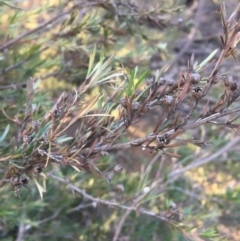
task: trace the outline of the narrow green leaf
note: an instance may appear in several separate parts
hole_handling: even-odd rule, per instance
[[[14,150],[12,154],[15,155],[22,155],[22,151],[23,147],[24,144],[20,145],[16,150]]]
[[[9,123],[6,127],[4,132],[0,138],[0,142],[2,142],[4,140],[8,133],[10,128],[10,127]]]
[[[145,81],[145,79],[149,73],[148,69],[147,71],[144,72],[138,79],[137,83],[135,85],[135,89],[141,84],[144,79]]]
[[[37,89],[41,82],[41,79],[39,77],[35,83],[34,82],[33,88],[34,90]]]
[[[34,143],[29,143],[31,144],[27,146],[29,147],[27,147],[25,155],[27,156],[31,154],[34,149]]]
[[[211,59],[215,56],[219,49],[215,49],[206,59],[199,64],[199,66],[194,70],[197,72],[201,71]]]
[[[18,165],[14,162],[12,161],[8,162],[10,163],[14,166],[20,169],[24,169],[24,167]]]
[[[99,110],[103,107],[103,102],[104,100],[103,95],[98,99],[97,105]],[[100,93],[103,94],[102,92],[103,92],[103,88],[102,90],[101,88]]]
[[[45,126],[40,129],[37,134],[36,137],[40,138],[41,137],[46,133],[47,133],[50,127],[51,123],[52,122],[48,122]]]
[[[89,78],[91,74],[90,73],[92,72],[93,64],[95,59],[96,51],[96,46],[95,44],[93,51],[90,55],[89,62],[88,70],[86,78]]]
[[[32,178],[34,181],[38,189],[41,199],[43,199],[43,193],[46,192],[46,189],[39,184],[35,177],[32,177]]]
[[[6,6],[20,10],[25,10],[21,8],[11,4],[5,1],[0,1],[0,5],[6,5]]]
[[[3,156],[7,154],[9,154],[9,152],[13,147],[12,148],[12,143],[9,144],[2,149],[1,151],[1,155],[3,155]]]
[[[62,136],[64,137],[60,137],[56,139],[56,142],[60,144],[61,143],[63,143],[73,139],[73,137],[66,137]]]
[[[100,61],[99,61],[102,66],[103,60],[104,62],[104,57],[105,53],[104,46],[102,45],[100,56]]]
[[[37,44],[33,45],[27,50],[25,54],[26,56],[30,56],[38,51],[41,47],[41,45],[40,44]]]

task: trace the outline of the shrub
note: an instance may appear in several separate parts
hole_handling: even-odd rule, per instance
[[[235,20],[238,8],[227,19],[224,6],[221,7],[220,14],[223,30],[221,49],[216,49],[198,64],[193,54],[189,60],[188,66],[171,77],[168,64],[152,74],[141,64],[151,52],[151,32],[160,29],[166,31],[170,28],[177,28],[177,23],[172,23],[171,16],[185,8],[171,5],[169,9],[165,6],[146,11],[132,1],[89,1],[63,2],[54,6],[45,5],[28,11],[22,11],[20,6],[1,1],[5,6],[0,13],[5,19],[3,23],[7,32],[2,34],[1,89],[2,126],[0,163],[2,176],[0,182],[2,201],[0,215],[2,219],[0,226],[5,240],[30,240],[48,237],[52,240],[66,239],[93,240],[219,240],[225,236],[218,221],[226,211],[232,212],[238,206],[239,189],[228,186],[228,180],[235,180],[237,174],[232,170],[229,178],[225,173],[233,167],[238,167],[236,152],[232,152],[239,141],[239,108],[240,80],[221,70],[224,61],[232,57],[236,60],[236,45],[239,40],[240,22]],[[123,57],[119,54],[131,40],[135,45],[136,54],[131,52]],[[33,27],[31,18],[48,19]],[[226,210],[226,204],[235,202],[231,210]],[[220,190],[218,182],[223,182],[224,191]],[[36,189],[42,199],[38,201]],[[69,188],[76,196],[72,195],[65,187]],[[222,160],[229,160],[224,166]],[[134,67],[136,61],[140,67]],[[134,171],[130,171],[135,163]]]

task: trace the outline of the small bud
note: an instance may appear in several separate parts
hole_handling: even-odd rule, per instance
[[[111,172],[106,172],[104,175],[108,183],[111,183],[111,179],[112,180],[114,176],[114,172],[110,171]]]
[[[165,78],[161,77],[159,81],[160,84],[162,85],[166,85],[167,84],[167,80]]]
[[[177,207],[176,203],[172,202],[171,203],[170,205],[171,209],[176,209]]]
[[[218,74],[216,75],[212,78],[212,84],[216,84],[219,83],[219,82],[222,78],[222,76]]]
[[[161,80],[158,82],[162,85],[166,85],[171,86],[176,82],[173,78],[167,77],[163,77],[159,79]]]
[[[11,180],[11,182],[14,183],[14,184],[19,182],[19,178],[15,176],[16,177],[12,177]]]
[[[142,149],[143,151],[146,150],[146,145],[142,145]]]
[[[114,171],[115,173],[119,173],[123,171],[123,168],[121,164],[119,164],[114,167]]]
[[[118,184],[116,187],[116,190],[120,192],[123,192],[124,190],[124,186],[122,184]]]
[[[143,190],[143,194],[145,194],[149,193],[150,189],[150,187],[144,187]]]
[[[169,95],[165,95],[164,97],[160,98],[160,101],[167,105],[171,105],[174,100],[174,97]]]
[[[38,121],[32,121],[32,126],[33,130],[37,131],[39,129],[40,125]]]
[[[236,83],[232,83],[230,86],[230,90],[233,92],[237,90],[238,88],[238,83],[234,82]]]
[[[92,202],[92,205],[95,209],[97,207],[98,203],[96,202]]]
[[[182,24],[183,20],[184,19],[180,18],[178,20],[178,24]]]
[[[151,103],[147,103],[149,104],[146,104],[146,109],[147,111],[152,110],[153,106],[152,108]]]
[[[156,80],[152,77],[153,78],[147,78],[146,81],[147,85],[150,85],[154,83],[155,81]]]
[[[136,111],[140,108],[140,103],[139,102],[135,102],[135,100],[132,104],[133,110]]]
[[[192,73],[190,74],[191,78],[191,83],[194,84],[198,84],[199,83],[201,78],[200,74],[196,73]]]
[[[23,143],[29,144],[28,143],[30,142],[31,138],[30,136],[26,135],[24,135],[23,138]]]
[[[42,137],[43,141],[47,142],[49,139],[49,137],[47,131]]]
[[[104,156],[108,156],[109,154],[109,153],[105,151],[101,151],[101,155]]]

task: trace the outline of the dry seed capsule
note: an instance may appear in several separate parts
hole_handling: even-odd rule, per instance
[[[167,82],[166,78],[161,77],[159,81],[160,85],[166,85],[167,83]]]
[[[164,145],[165,144],[169,144],[170,141],[167,135],[161,136],[163,135],[160,135],[155,138],[160,142],[160,143]]]
[[[235,80],[230,86],[230,90],[233,92],[239,90],[240,88],[240,80]]]
[[[36,166],[33,168],[33,172],[37,174],[41,173],[42,172],[42,168],[40,166]]]
[[[238,89],[238,85],[235,81],[235,83],[232,83],[230,86],[230,90],[233,92],[237,90]]]
[[[198,100],[202,98],[203,94],[203,89],[200,87],[197,87],[193,88],[192,92],[192,96],[196,99]]]
[[[122,107],[126,108],[127,107],[126,103],[126,99],[124,98],[120,100],[120,105],[121,103]]]
[[[170,86],[174,85],[175,81],[173,78],[169,77],[164,77],[160,78],[160,82],[159,80],[160,85],[166,85]]]
[[[28,184],[28,179],[26,178],[22,178],[20,181],[22,185],[24,185]]]

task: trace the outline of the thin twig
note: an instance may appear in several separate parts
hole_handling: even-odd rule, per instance
[[[85,5],[81,3],[82,4],[77,4],[72,7],[67,11],[59,14],[48,21],[45,21],[47,22],[41,24],[37,27],[31,30],[24,33],[13,39],[12,39],[6,43],[1,46],[0,47],[0,51],[3,51],[8,48],[12,45],[24,38],[37,32],[44,28],[53,23],[57,20],[67,15],[77,8],[81,6],[82,7],[87,7],[95,5],[99,5],[107,1],[101,1],[103,2],[89,3],[85,4]]]
[[[17,241],[24,241],[25,232],[26,230],[26,225],[25,227],[24,223],[20,223],[18,230],[18,234],[16,240]]]
[[[52,23],[58,19],[64,16],[65,15],[69,14],[72,10],[72,9],[69,10],[63,13],[59,14],[48,21],[31,30],[26,32],[11,40],[4,44],[5,45],[0,46],[0,51],[4,51],[4,49],[8,48],[12,45],[19,41],[25,37],[26,37],[34,33],[35,33],[44,28],[48,25]]]
[[[53,212],[55,213],[49,217],[46,218],[41,220],[42,221],[38,221],[38,225],[40,225],[46,222],[48,222],[56,218],[60,213],[62,209],[63,208],[59,208],[55,211],[57,212]]]
[[[80,194],[85,198],[92,201],[97,203],[98,204],[102,204],[107,206],[110,207],[120,208],[120,209],[132,211],[143,214],[144,215],[154,217],[163,221],[164,221],[168,222],[169,220],[162,215],[156,214],[154,212],[147,210],[146,209],[133,206],[128,206],[112,201],[96,198],[86,193],[86,191],[75,186],[64,179],[56,176],[52,174],[50,174],[51,177],[65,184],[69,187],[74,191]]]
[[[172,180],[169,182],[171,182],[180,176],[185,172],[193,169],[213,161],[218,161],[218,159],[217,158],[223,154],[228,151],[235,145],[240,141],[240,137],[238,136],[232,140],[225,146],[213,154],[208,156],[209,157],[201,158],[200,158],[195,161],[187,166],[180,169],[173,170],[168,176],[168,180]]]
[[[129,216],[131,212],[130,208],[129,210],[126,210],[124,214],[122,216],[119,222],[117,223],[115,233],[113,238],[112,241],[117,241],[121,232],[123,225],[128,216]]]
[[[129,142],[112,145],[105,145],[97,147],[95,147],[92,151],[92,153],[95,153],[103,151],[110,151],[124,149],[132,147],[133,143],[137,143],[146,142],[150,141],[155,140],[158,135],[151,135],[146,137],[137,139],[133,141],[129,141]],[[198,120],[192,123],[186,125],[182,127],[182,131],[192,129],[204,124],[208,123],[210,121],[217,119],[217,118],[226,116],[240,111],[240,107],[236,107],[236,108],[220,113],[220,112],[213,114],[204,118]],[[174,133],[176,129],[172,129],[170,130],[160,134],[165,135],[170,135]],[[88,149],[84,149],[83,152],[84,153],[86,152],[87,154]]]
[[[20,67],[18,66],[22,66],[25,63],[32,59],[33,56],[37,56],[36,55],[41,53],[48,49],[49,48],[48,46],[43,48],[42,49],[26,58],[19,62],[15,64],[9,66],[1,70],[0,71],[1,74],[4,74],[14,69]]]

